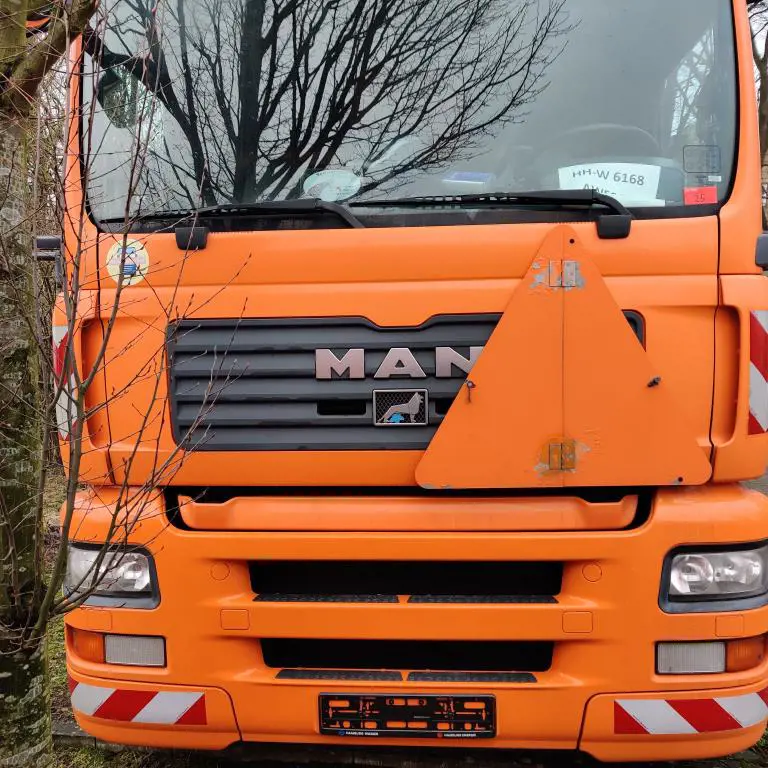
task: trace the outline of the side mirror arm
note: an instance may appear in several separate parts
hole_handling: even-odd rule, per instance
[[[61,236],[37,236],[35,239],[35,248],[33,254],[34,258],[40,262],[53,262],[55,265],[55,271],[56,281],[58,286],[63,286],[64,282],[62,251],[62,240]]]

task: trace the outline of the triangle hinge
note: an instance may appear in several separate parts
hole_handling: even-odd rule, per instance
[[[576,442],[573,440],[556,440],[550,442],[547,447],[546,454],[548,458],[548,469],[551,471],[567,471],[576,469]]]
[[[566,260],[562,261],[549,261],[549,288],[555,288],[572,289],[585,287],[579,263],[571,260]]]

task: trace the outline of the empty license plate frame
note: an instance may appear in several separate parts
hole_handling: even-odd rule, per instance
[[[379,738],[411,738],[464,739],[493,738],[496,734],[496,701],[494,695],[448,694],[319,694],[320,734],[331,736]]]

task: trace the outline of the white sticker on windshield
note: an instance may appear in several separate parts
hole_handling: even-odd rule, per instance
[[[661,170],[661,166],[620,162],[597,162],[570,166],[559,169],[559,181],[561,189],[594,189],[598,192],[612,196],[625,204],[656,206],[663,205],[664,201],[658,199]]]
[[[304,196],[318,198],[327,202],[335,202],[349,199],[358,193],[362,186],[362,180],[352,171],[345,169],[333,169],[316,172],[309,176],[303,183]]]

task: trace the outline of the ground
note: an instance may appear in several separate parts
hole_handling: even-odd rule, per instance
[[[235,768],[244,762],[230,762],[219,757],[180,753],[169,754],[128,750],[113,752],[91,747],[87,748],[58,748],[56,754],[55,768]],[[748,753],[721,761],[669,764],[634,764],[625,768],[764,768],[768,763],[768,756],[759,749]],[[504,764],[505,768],[596,768],[599,764],[570,755],[553,758],[547,756],[529,755],[518,759],[512,758]],[[460,765],[474,768],[484,768],[485,764],[480,757],[474,762]],[[451,763],[435,762],[431,765],[450,768]],[[273,764],[259,763],[259,768],[278,768]],[[413,759],[403,767],[416,768],[418,764]],[[301,768],[313,768],[302,763]],[[284,763],[280,768],[287,768]]]
[[[163,753],[125,749],[119,751],[57,743],[55,768],[225,768],[243,763],[234,763],[217,756],[185,753]],[[65,724],[73,723],[69,707],[63,643],[63,622],[60,620],[51,625],[49,633],[51,670],[53,690],[53,713],[55,721]],[[691,763],[663,764],[669,768],[768,768],[768,739],[764,744],[747,753],[723,760]],[[556,756],[531,754],[511,759],[504,763],[505,768],[587,768],[595,765],[592,761],[569,754]],[[60,473],[53,473],[48,489],[46,501],[51,522],[55,519],[55,512],[62,499],[62,479]],[[750,485],[768,494],[768,474],[759,481]],[[439,761],[431,764],[443,768],[450,768],[450,764]],[[473,763],[473,768],[483,768],[484,762],[480,759]],[[648,764],[642,766],[636,764],[634,768],[653,768]],[[407,763],[408,768],[416,768],[416,763]],[[262,763],[260,768],[268,768],[268,764]],[[664,768],[660,763],[655,768]]]

